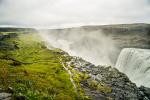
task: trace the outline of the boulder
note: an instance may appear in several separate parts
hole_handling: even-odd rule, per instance
[[[3,92],[1,93],[0,94],[0,100],[11,100],[11,98],[12,94]]]

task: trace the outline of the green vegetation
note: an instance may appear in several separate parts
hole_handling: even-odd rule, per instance
[[[104,94],[111,93],[112,92],[112,88],[105,85],[105,84],[100,83],[96,82],[98,81],[92,80],[90,82],[89,80],[89,85],[93,88],[101,92],[106,93]]]
[[[82,80],[83,81],[91,77],[88,75],[88,74],[80,72],[76,70],[70,68],[73,75],[73,79],[75,82],[79,93],[81,97],[84,97],[84,99],[89,100],[91,100],[91,98],[87,96],[85,96],[83,89],[82,89],[80,84]]]
[[[58,58],[62,58],[64,61],[69,59],[62,55],[60,50],[56,49],[57,50],[49,50],[44,46],[42,41],[38,38],[37,34],[22,34],[16,33],[20,35],[15,38],[0,40],[0,88],[1,88],[7,92],[9,87],[13,87],[13,99],[14,99],[18,96],[24,96],[29,100],[75,100],[80,99],[80,100],[84,98],[84,94],[79,98],[74,90],[72,83],[70,81],[68,73],[64,70]],[[85,75],[84,78],[85,78],[89,76]],[[5,33],[3,32],[3,34],[7,34]]]

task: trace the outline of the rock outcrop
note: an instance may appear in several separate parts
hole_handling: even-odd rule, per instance
[[[138,88],[135,83],[131,82],[127,76],[123,73],[119,72],[116,68],[103,66],[95,66],[92,64],[83,60],[83,59],[76,57],[74,57],[70,62],[70,63],[74,69],[85,74],[88,74],[90,77],[82,81],[81,82],[81,86],[84,88],[86,95],[90,96],[92,99],[93,100],[130,100],[149,100],[150,98],[150,89],[145,87],[142,87]]]
[[[12,94],[3,92],[1,93],[0,94],[0,100],[11,100],[11,98]]]
[[[7,34],[3,35],[5,34],[0,34],[0,40],[2,40],[10,38],[16,38],[17,36],[17,34],[15,33],[9,33],[11,34]]]

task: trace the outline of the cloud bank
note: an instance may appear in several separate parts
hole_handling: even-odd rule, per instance
[[[65,27],[76,26],[94,24],[101,24],[132,23],[150,23],[150,0],[0,0],[0,25],[8,25],[12,26],[13,25],[19,26],[34,27],[45,27],[52,28]]]

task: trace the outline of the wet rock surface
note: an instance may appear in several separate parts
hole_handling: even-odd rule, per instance
[[[1,93],[0,94],[0,100],[11,100],[11,95],[13,94],[3,92]]]
[[[12,100],[12,95],[14,91],[12,87],[8,87],[8,90],[7,91],[2,89],[1,87],[0,89],[0,100]]]
[[[0,40],[8,39],[9,38],[16,38],[17,36],[17,34],[15,33],[11,33],[9,34],[5,34],[7,35],[0,34]]]
[[[92,100],[150,100],[150,89],[143,86],[142,86],[138,88],[135,83],[131,82],[127,76],[123,73],[119,72],[117,69],[110,66],[109,67],[105,66],[95,66],[92,64],[83,60],[83,59],[77,57],[73,57],[73,58],[69,63],[74,69],[87,74],[91,77],[87,79],[82,81],[81,84],[82,87],[84,88],[86,95],[90,96]]]
[[[6,51],[19,49],[18,44],[15,42],[9,42],[6,40],[16,38],[18,37],[17,33],[11,33],[9,34],[0,34],[0,46],[1,50],[5,50]],[[7,41],[7,42],[6,43],[6,41]]]

